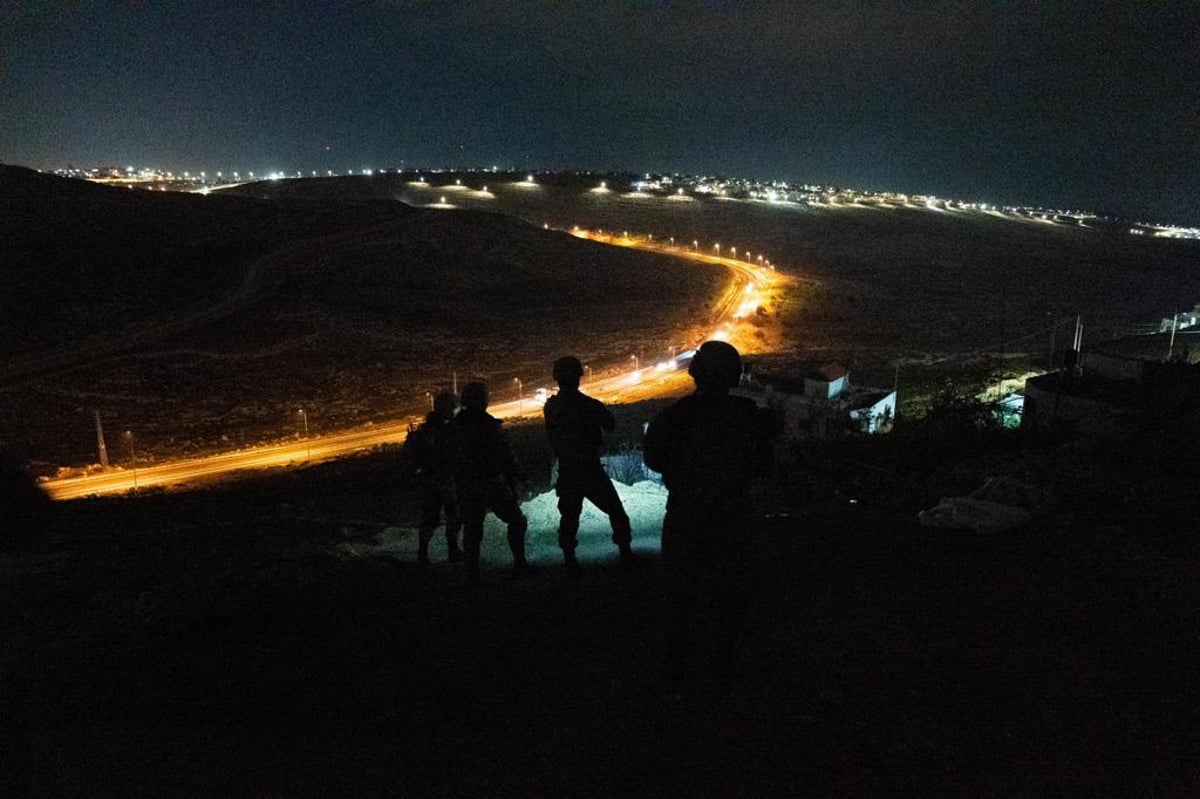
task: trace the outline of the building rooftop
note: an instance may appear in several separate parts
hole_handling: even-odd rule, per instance
[[[836,363],[830,363],[824,365],[809,373],[808,377],[812,379],[821,380],[827,382],[832,382],[846,376],[847,372],[845,368],[841,365]]]

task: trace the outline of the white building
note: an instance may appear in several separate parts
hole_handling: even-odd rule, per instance
[[[774,413],[784,435],[790,438],[828,438],[857,433],[872,434],[891,431],[896,411],[896,394],[894,390],[851,385],[849,373],[839,364],[828,364],[804,376],[799,392],[791,389],[788,381],[779,381],[778,386],[748,380],[732,393],[753,399],[760,407],[768,408]]]

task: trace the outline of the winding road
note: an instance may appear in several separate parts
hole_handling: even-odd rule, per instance
[[[291,466],[328,460],[383,445],[404,442],[412,417],[394,422],[363,427],[277,445],[264,446],[133,469],[114,469],[100,474],[50,480],[41,484],[52,498],[59,500],[208,481],[240,471]],[[732,280],[714,308],[715,328],[706,338],[722,338],[749,350],[751,340],[738,322],[751,309],[766,304],[769,291],[791,279],[775,271],[731,258],[668,247],[644,240],[613,237],[576,230],[573,235],[606,244],[649,250],[730,269]],[[634,402],[684,388],[689,384],[680,359],[659,363],[638,365],[642,368],[598,376],[584,383],[588,393],[608,403]],[[173,333],[223,316],[247,301],[260,283],[266,259],[252,266],[238,290],[217,307],[190,315],[155,330]],[[540,408],[533,399],[494,404],[488,410],[500,419],[540,415]],[[127,337],[119,343],[123,348],[142,343],[141,337]],[[40,372],[60,362],[51,356],[38,364]],[[116,342],[94,354],[111,354]],[[270,255],[270,259],[286,257],[284,252]]]

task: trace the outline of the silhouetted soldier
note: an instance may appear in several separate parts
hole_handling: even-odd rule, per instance
[[[663,410],[649,427],[643,444],[646,465],[661,473],[669,493],[662,537],[662,558],[666,579],[666,676],[677,680],[687,673],[685,657],[691,619],[702,589],[716,604],[716,665],[719,677],[728,677],[743,618],[746,597],[745,556],[754,515],[749,492],[754,481],[768,473],[773,462],[769,427],[752,400],[728,395],[739,382],[742,364],[737,350],[725,342],[708,341],[699,348],[688,369],[696,384],[696,392]]]
[[[444,512],[448,562],[463,561],[463,553],[459,543],[459,534],[462,527],[453,473],[455,448],[452,424],[458,405],[457,397],[452,392],[444,391],[437,394],[433,402],[433,410],[427,414],[425,422],[410,433],[405,444],[405,453],[410,456],[420,484],[421,500],[421,519],[419,525],[419,543],[418,562],[422,565],[429,565],[429,544]]]
[[[579,385],[584,369],[576,357],[564,356],[553,364],[553,376],[559,386],[559,392],[545,402],[544,413],[547,435],[558,462],[558,476],[556,487],[560,517],[558,540],[569,573],[578,577],[580,567],[575,555],[580,517],[585,498],[610,517],[613,542],[618,546],[622,563],[628,564],[634,561],[630,520],[610,479],[604,471],[600,458],[601,432],[615,429],[615,417],[601,402],[580,392]]]
[[[489,510],[507,525],[507,537],[513,558],[513,573],[516,577],[526,569],[524,549],[527,521],[518,504],[516,485],[520,478],[514,455],[501,429],[501,422],[487,413],[488,393],[484,383],[472,382],[464,386],[461,397],[462,409],[456,417],[452,426],[458,438],[455,462],[455,476],[463,524],[463,540],[469,579],[478,583],[480,554],[484,518]]]

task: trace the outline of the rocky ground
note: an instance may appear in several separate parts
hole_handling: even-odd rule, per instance
[[[984,795],[1189,795],[1200,786],[1200,697],[1194,677],[1200,642],[1200,554],[1184,521],[1195,518],[1195,474],[1163,475],[1143,460],[1155,448],[1072,443],[1049,448],[1002,436],[933,449],[926,435],[877,449],[863,446],[836,460],[827,449],[796,453],[766,491],[750,575],[755,588],[737,679],[725,686],[697,679],[678,690],[657,679],[659,582],[652,489],[638,488],[637,542],[644,566],[619,570],[599,518],[584,529],[591,555],[584,580],[570,583],[558,569],[545,496],[530,502],[535,575],[511,583],[500,531],[491,529],[485,585],[469,590],[457,565],[414,566],[413,499],[394,451],[189,493],[61,504],[46,539],[0,556],[5,780],[26,772],[37,795],[387,794]],[[993,535],[919,528],[915,511],[998,472],[1038,481],[1059,499],[1054,510],[1019,530]],[[535,425],[512,431],[532,475],[545,474],[541,430]]]

